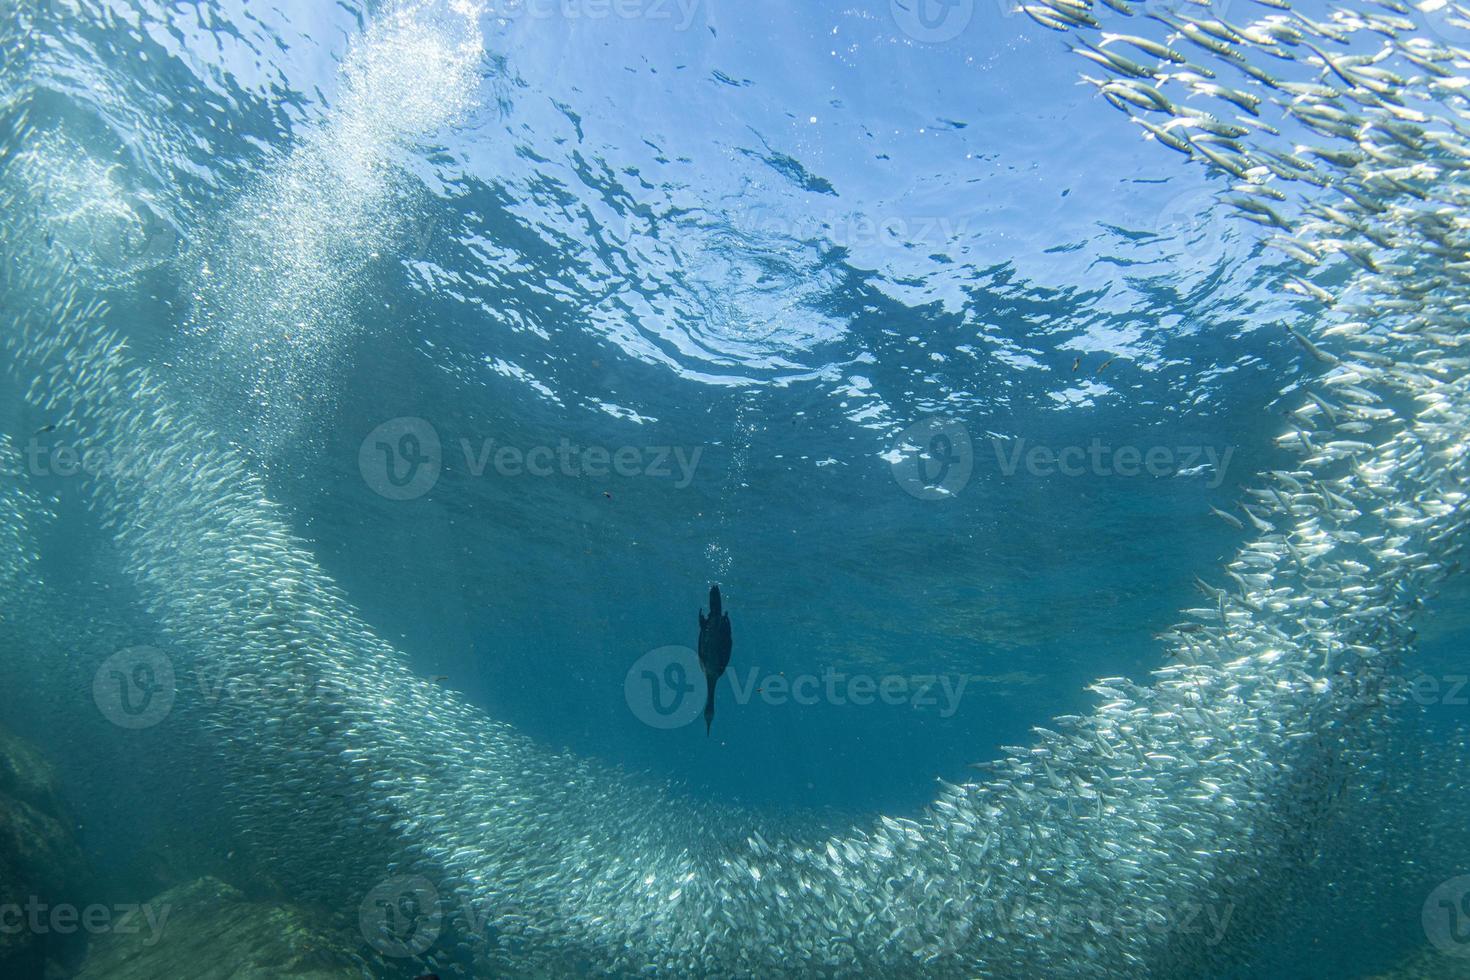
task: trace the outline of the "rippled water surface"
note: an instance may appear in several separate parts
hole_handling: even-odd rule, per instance
[[[1434,977],[1465,964],[1461,740],[1465,594],[1456,581],[1464,475],[1465,162],[1470,18],[1459,5],[1224,3],[1122,4],[867,0],[853,4],[646,0],[553,3],[24,0],[0,14],[0,148],[9,369],[0,386],[11,577],[0,578],[0,659],[13,679],[0,718],[52,757],[89,871],[80,901],[142,902],[207,875],[308,918],[341,976],[658,975],[1371,976],[1413,958]],[[1147,84],[1218,129],[1182,152],[1138,122],[1167,120],[1098,87],[1130,75],[1098,50],[1145,62]],[[710,584],[719,582],[735,639],[707,736],[696,648]],[[58,943],[15,968],[101,977],[113,931]],[[1293,181],[1260,161],[1322,145],[1358,154],[1344,173]],[[1147,700],[1158,667],[1225,663],[1219,676],[1167,675],[1182,705]],[[1327,105],[1388,124],[1302,116],[1314,85],[1340,90]],[[1133,31],[1179,51],[1179,63],[1109,39]],[[1054,919],[1004,903],[1012,876]],[[1260,23],[1293,25],[1302,42],[1273,41]],[[1347,424],[1359,404],[1398,414]],[[1389,448],[1423,423],[1421,450]],[[1280,242],[1316,242],[1310,265]]]

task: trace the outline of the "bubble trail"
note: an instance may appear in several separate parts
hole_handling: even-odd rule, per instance
[[[330,113],[228,211],[194,257],[195,304],[189,329],[196,337],[196,398],[203,404],[220,402],[223,383],[231,398],[218,418],[233,431],[249,431],[248,445],[265,464],[301,438],[308,419],[336,391],[344,357],[364,328],[355,310],[373,260],[393,249],[410,232],[404,183],[394,154],[411,149],[414,142],[462,118],[472,106],[484,49],[476,7],[423,1],[401,3],[374,21],[345,57]]]
[[[1410,614],[1463,547],[1470,400],[1463,360],[1467,233],[1460,166],[1442,161],[1439,143],[1461,144],[1454,129],[1418,138],[1391,123],[1424,102],[1461,116],[1458,92],[1429,81],[1384,100],[1386,62],[1352,63],[1299,43],[1284,52],[1340,100],[1386,102],[1365,131],[1385,160],[1360,172],[1356,155],[1304,169],[1359,206],[1294,220],[1280,201],[1285,251],[1308,267],[1350,261],[1355,276],[1292,328],[1320,374],[1281,442],[1301,456],[1294,470],[1264,474],[1241,512],[1255,533],[1167,641],[1171,662],[1147,687],[1105,677],[1093,687],[1106,700],[1091,716],[1056,722],[967,785],[945,785],[919,820],[884,818],[821,841],[702,808],[659,788],[541,748],[409,671],[401,655],[367,627],[289,527],[243,459],[129,358],[102,305],[29,243],[44,235],[47,216],[31,191],[39,161],[13,143],[0,157],[0,198],[11,232],[0,245],[0,301],[16,318],[1,344],[34,404],[64,409],[96,444],[128,446],[141,469],[105,473],[91,485],[92,504],[171,644],[211,670],[310,673],[313,697],[274,692],[212,704],[200,722],[212,733],[246,837],[302,895],[353,912],[386,881],[428,882],[443,920],[424,924],[444,962],[473,960],[477,974],[586,971],[667,975],[1060,976],[1200,975],[1221,969],[1259,936],[1292,871],[1308,861],[1339,793],[1341,759],[1375,742],[1396,664],[1411,646]],[[1223,69],[1288,29],[1268,15],[1264,26],[1176,28]],[[1268,150],[1192,139],[1199,160],[1250,183]],[[1219,81],[1218,96],[1245,111],[1263,97]],[[1046,5],[1063,27],[1091,4]],[[1399,55],[1438,64],[1434,48],[1405,43]],[[693,829],[734,824],[723,840],[707,843]]]

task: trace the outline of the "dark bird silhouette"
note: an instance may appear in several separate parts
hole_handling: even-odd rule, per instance
[[[700,633],[698,643],[698,657],[707,682],[707,699],[704,712],[708,737],[714,713],[714,700],[716,683],[726,670],[730,660],[732,644],[731,622],[728,614],[723,612],[720,590],[717,584],[711,586],[709,597],[709,614],[699,613]]]

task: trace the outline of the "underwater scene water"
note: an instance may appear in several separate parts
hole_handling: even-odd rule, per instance
[[[21,978],[832,977],[1470,977],[1470,596],[1460,568],[1470,520],[1470,8],[1458,0],[885,0],[800,4],[756,0],[8,0],[0,9],[0,947],[0,976]]]

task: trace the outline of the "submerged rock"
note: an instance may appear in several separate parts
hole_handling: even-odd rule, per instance
[[[1449,955],[1436,949],[1424,948],[1411,954],[1390,971],[1372,976],[1366,980],[1470,980],[1470,958]]]
[[[328,937],[309,922],[306,914],[295,908],[253,901],[232,886],[213,878],[205,878],[168,890],[148,902],[131,920],[127,934],[118,929],[93,939],[91,950],[75,980],[155,980],[178,977],[193,980],[358,980],[369,975],[363,962],[349,947]]]
[[[74,900],[82,890],[86,865],[74,833],[75,823],[61,797],[56,771],[35,747],[5,730],[0,728],[0,913],[0,976],[40,976],[46,959],[64,958],[79,945],[75,928],[54,929],[49,912]]]

